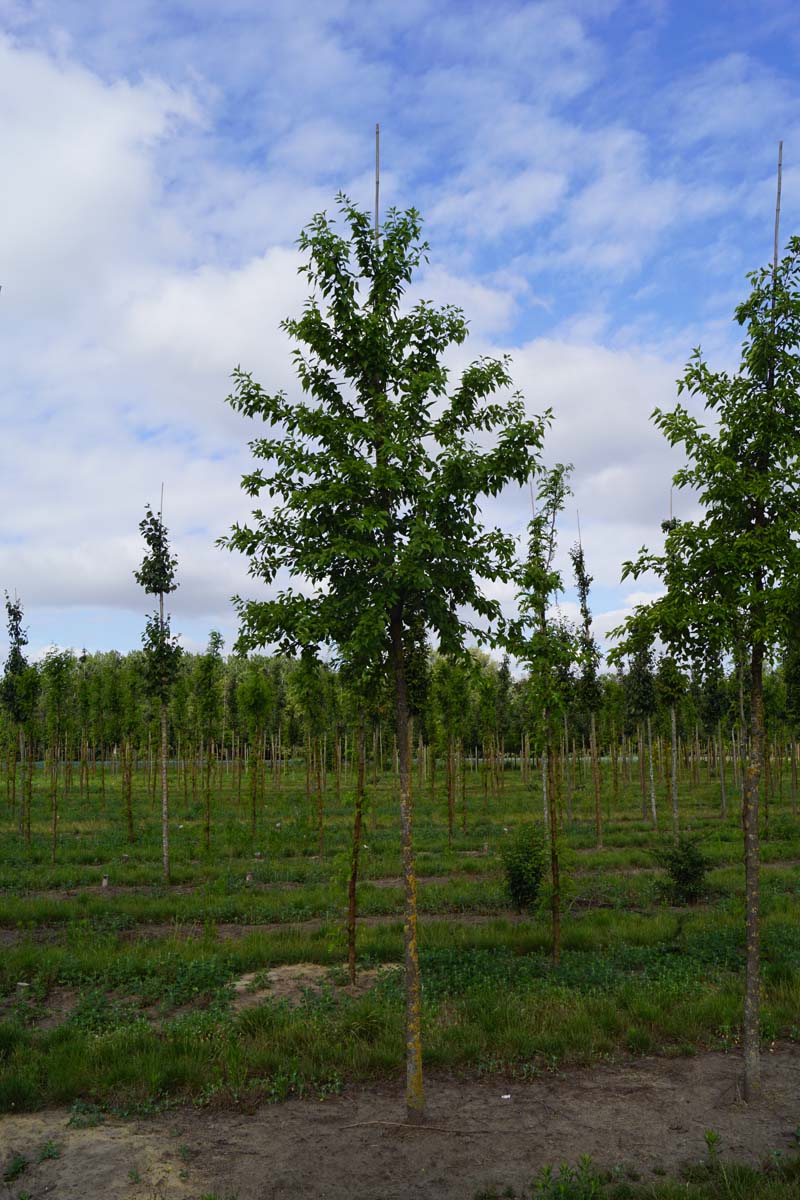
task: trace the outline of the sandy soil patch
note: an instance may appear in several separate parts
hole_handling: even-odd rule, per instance
[[[297,963],[284,965],[263,971],[247,973],[234,983],[234,998],[232,1004],[234,1011],[242,1011],[256,1006],[267,999],[286,1001],[292,1006],[302,1002],[309,993],[318,994],[326,988],[352,996],[362,995],[372,987],[379,973],[378,967],[358,971],[355,985],[340,982],[338,972],[332,974],[329,967],[313,963]]]

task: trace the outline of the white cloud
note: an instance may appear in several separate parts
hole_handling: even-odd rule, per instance
[[[750,163],[740,152],[770,121],[797,128],[797,87],[744,54],[709,56],[687,76],[679,63],[653,83],[652,105],[663,109],[661,123],[614,102],[615,46],[603,41],[604,21],[631,13],[611,0],[438,7],[427,0],[364,9],[349,1],[263,4],[236,0],[223,11],[204,0],[188,15],[150,0],[111,0],[101,8],[43,1],[0,6],[8,36],[0,37],[0,150],[7,169],[0,201],[0,401],[4,419],[0,477],[0,586],[17,587],[25,602],[73,630],[68,614],[89,613],[97,637],[130,636],[116,618],[142,609],[131,573],[139,557],[137,521],[166,481],[168,521],[179,557],[182,586],[174,599],[191,639],[202,640],[201,622],[230,626],[229,594],[253,590],[242,561],[213,549],[213,540],[250,509],[238,486],[254,429],[222,404],[238,362],[270,390],[293,387],[290,348],[278,322],[301,308],[305,292],[293,240],[315,211],[332,208],[338,187],[370,206],[373,122],[382,120],[384,155],[381,205],[418,203],[428,221],[433,258],[409,295],[462,304],[474,335],[455,359],[507,351],[531,410],[555,409],[545,457],[574,463],[575,496],[564,516],[562,559],[575,533],[578,507],[589,568],[603,592],[598,628],[633,601],[618,593],[620,562],[657,540],[676,460],[648,418],[655,404],[669,406],[688,349],[698,342],[728,354],[731,302],[751,249],[740,224],[771,208],[770,152]],[[520,532],[527,518],[527,496],[513,491],[487,505],[487,517]],[[788,228],[800,202],[800,180],[788,142],[784,194]],[[630,23],[655,21],[645,4]]]

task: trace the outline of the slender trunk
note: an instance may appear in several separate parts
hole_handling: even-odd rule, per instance
[[[727,819],[727,802],[726,793],[725,770],[724,752],[722,735],[721,720],[719,720],[717,733],[718,735],[718,748],[720,787],[721,813],[723,819]]]
[[[679,832],[678,787],[677,766],[678,768],[677,739],[676,708],[674,702],[670,707],[671,731],[671,788],[672,810],[673,836],[677,840]]]
[[[168,740],[167,707],[166,695],[162,695],[160,716],[161,732],[161,771],[162,815],[162,862],[164,879],[167,884],[170,878],[168,804],[168,782],[167,778],[168,758]],[[160,629],[163,640],[164,634],[164,593],[159,592],[159,607]]]
[[[763,721],[763,643],[757,642],[753,645],[751,661],[750,714],[750,741],[743,811],[746,899],[746,915],[745,926],[746,948],[743,1042],[744,1071],[743,1088],[744,1100],[750,1101],[759,1097],[761,1086],[760,1055],[760,935],[759,904],[759,794],[763,763],[764,726]]]
[[[129,844],[135,841],[134,833],[132,799],[133,750],[132,739],[129,734],[125,739],[123,750],[124,755],[123,776],[123,785],[125,797],[125,802],[127,826],[127,836]]]
[[[455,789],[456,785],[455,776],[454,747],[454,738],[450,735],[448,742],[446,769],[446,781],[448,816],[448,846],[451,850],[455,823]]]
[[[19,823],[19,830],[20,838],[25,840],[26,826],[25,814],[26,812],[26,791],[25,768],[26,755],[25,750],[25,734],[21,725],[19,731],[20,784]]]
[[[603,848],[603,834],[600,787],[600,776],[597,752],[596,729],[596,715],[592,711],[590,722],[590,753],[595,805],[596,845],[598,850]]]
[[[419,1123],[424,1116],[421,1033],[421,992],[417,934],[417,902],[413,836],[413,807],[411,791],[411,757],[410,730],[403,636],[402,609],[398,606],[391,611],[390,630],[395,687],[396,721],[399,765],[401,832],[405,901],[404,910],[404,949],[406,1005],[406,1095],[407,1121]]]
[[[560,880],[558,844],[558,819],[554,785],[553,752],[548,721],[545,735],[549,742],[545,754],[548,764],[547,780],[550,793],[550,835],[552,894],[552,953],[554,966],[560,963],[561,943]]]
[[[654,828],[657,828],[657,816],[653,761],[652,740],[652,727],[651,718],[648,714],[647,721],[648,754],[650,793],[651,817]]]
[[[357,749],[357,771],[351,866],[348,890],[348,918],[347,927],[348,949],[348,968],[351,984],[356,985],[356,931],[358,867],[362,817],[365,770],[365,744],[363,720],[359,719]]]
[[[322,763],[323,748],[322,739],[318,737],[316,749],[316,777],[317,811],[318,852],[319,860],[322,863],[324,848],[324,819],[323,796]]]
[[[168,884],[170,878],[168,788],[167,770],[168,766],[168,741],[167,708],[166,700],[161,702],[161,780],[162,802],[162,859],[164,880]]]
[[[251,836],[254,842],[256,837],[257,827],[258,772],[258,764],[257,755],[253,753],[252,745],[248,757],[248,767],[250,798]],[[258,734],[257,731],[253,738],[253,745],[258,744]]]
[[[572,782],[571,765],[569,751],[569,736],[567,716],[565,711],[563,718],[564,734],[564,758],[565,780],[566,800],[567,820],[571,825],[572,819]]]
[[[211,811],[211,781],[212,759],[212,745],[210,737],[206,744],[205,767],[204,800],[204,843],[206,852],[210,853]]]

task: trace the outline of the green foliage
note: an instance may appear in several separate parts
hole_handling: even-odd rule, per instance
[[[590,1158],[584,1154],[575,1167],[562,1163],[556,1172],[550,1167],[543,1168],[533,1182],[530,1195],[532,1200],[595,1200],[603,1197],[605,1191],[602,1178],[593,1165]]]
[[[642,720],[654,714],[656,710],[656,690],[653,669],[653,655],[652,646],[646,640],[636,637],[635,647],[630,660],[628,671],[624,678],[624,691],[627,711],[633,720]]]
[[[53,1160],[61,1157],[61,1146],[51,1139],[47,1139],[42,1145],[37,1153],[37,1162],[41,1163],[47,1160]]]
[[[22,626],[23,612],[20,601],[16,598],[12,601],[7,593],[5,593],[9,649],[0,686],[0,704],[7,712],[12,722],[20,726],[29,723],[34,715],[40,688],[39,674],[36,668],[28,665],[23,650],[28,641],[27,632]]]
[[[537,824],[524,824],[516,829],[502,849],[502,856],[506,888],[511,899],[518,911],[530,910],[537,904],[545,868],[546,838],[543,829]]]
[[[623,578],[652,570],[666,584],[666,594],[648,606],[639,606],[620,632],[628,634],[641,623],[660,634],[674,652],[693,660],[745,648],[786,645],[795,628],[800,567],[800,509],[796,487],[800,459],[800,238],[792,238],[775,274],[770,266],[750,274],[751,294],[736,310],[736,321],[747,329],[738,372],[712,371],[696,349],[679,384],[679,391],[703,400],[714,424],[708,429],[680,403],[671,413],[656,409],[653,418],[672,446],[683,446],[689,464],[675,474],[674,486],[696,490],[703,511],[700,520],[672,522],[666,533],[664,554],[641,551],[637,561],[624,564]]]
[[[28,1159],[22,1153],[13,1153],[7,1164],[4,1168],[2,1178],[5,1183],[9,1183],[13,1182],[22,1175],[30,1164]]]
[[[587,570],[582,544],[579,542],[569,550],[575,576],[581,614],[581,625],[579,639],[581,655],[581,674],[578,690],[578,700],[584,712],[594,712],[599,706],[601,695],[601,688],[598,676],[600,652],[591,630],[591,613],[589,607],[589,591],[592,579]]]
[[[686,690],[686,682],[685,678],[678,668],[675,658],[670,655],[662,655],[659,659],[655,680],[657,694],[662,703],[668,706],[676,705]]]
[[[675,903],[682,904],[695,904],[701,899],[706,889],[706,876],[712,864],[710,859],[701,851],[698,838],[683,833],[675,840],[653,852],[653,857],[659,865],[666,869],[670,882],[670,893]]]
[[[315,217],[299,239],[312,292],[301,317],[282,324],[298,345],[294,358],[303,395],[298,399],[268,393],[243,370],[236,369],[232,407],[250,417],[260,417],[277,435],[254,438],[250,449],[262,463],[242,480],[247,494],[276,502],[254,512],[251,526],[236,526],[223,544],[249,555],[251,574],[270,585],[282,569],[306,582],[302,592],[289,588],[270,601],[237,602],[241,620],[240,645],[246,649],[277,642],[286,653],[332,645],[367,674],[386,659],[391,619],[405,631],[433,629],[445,654],[463,654],[466,634],[482,637],[501,622],[500,603],[482,592],[482,581],[510,581],[514,566],[514,539],[498,529],[484,530],[477,511],[480,496],[497,494],[511,481],[522,485],[537,468],[546,419],[526,419],[522,397],[511,392],[507,361],[482,358],[468,367],[451,393],[443,355],[467,338],[467,325],[459,308],[436,309],[424,301],[401,313],[403,295],[426,252],[417,211],[390,211],[377,238],[370,217],[339,197],[346,235],[324,213]]]
[[[182,650],[176,638],[171,633],[169,615],[164,614],[163,597],[178,587],[174,577],[178,559],[170,554],[167,531],[160,514],[156,517],[148,504],[145,517],[139,527],[148,548],[139,570],[134,571],[135,577],[147,594],[159,595],[159,612],[146,618],[146,624],[142,639],[144,651],[144,680],[149,693],[166,704],[178,673]]]
[[[177,566],[177,558],[171,555],[168,540],[168,532],[163,522],[161,514],[154,516],[151,507],[147,505],[145,518],[140,523],[139,528],[148,548],[140,568],[133,572],[137,581],[147,594],[164,595],[174,591],[178,585],[175,581],[175,573]]]
[[[556,547],[556,523],[569,493],[568,481],[572,466],[560,464],[541,473],[537,494],[537,510],[528,525],[528,553],[517,573],[518,591],[517,596],[520,618],[512,627],[512,642],[515,654],[529,667],[528,702],[535,723],[542,731],[542,745],[549,745],[553,732],[553,720],[564,711],[573,688],[571,673],[572,664],[580,657],[579,643],[571,626],[564,619],[550,620],[546,612],[554,596],[563,589],[561,574],[554,566]]]

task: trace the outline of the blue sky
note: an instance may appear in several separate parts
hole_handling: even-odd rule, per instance
[[[21,596],[35,653],[50,644],[125,649],[138,645],[145,606],[131,574],[141,555],[137,522],[166,482],[166,517],[181,564],[172,615],[188,646],[201,646],[212,626],[233,639],[232,592],[253,593],[242,564],[214,548],[213,541],[248,510],[238,482],[247,465],[247,424],[223,405],[232,368],[241,361],[269,388],[292,387],[289,348],[277,324],[303,302],[294,238],[306,221],[342,188],[365,207],[371,205],[374,122],[382,127],[382,203],[421,209],[432,254],[414,294],[464,306],[473,335],[454,367],[483,352],[512,354],[514,376],[532,410],[555,409],[547,459],[574,462],[574,492],[560,535],[564,567],[579,511],[600,635],[654,585],[620,586],[620,563],[657,539],[677,461],[647,419],[655,404],[671,405],[682,364],[698,343],[716,365],[735,365],[738,333],[730,317],[746,290],[745,275],[771,255],[777,140],[784,139],[783,242],[800,224],[800,24],[792,3],[577,0],[551,3],[309,2],[164,3],[0,0],[0,149],[6,169],[0,207],[0,397],[4,434],[0,452],[0,586]],[[524,496],[511,492],[489,507],[487,516],[520,533],[528,516]],[[676,513],[690,511],[690,497],[675,497]]]

